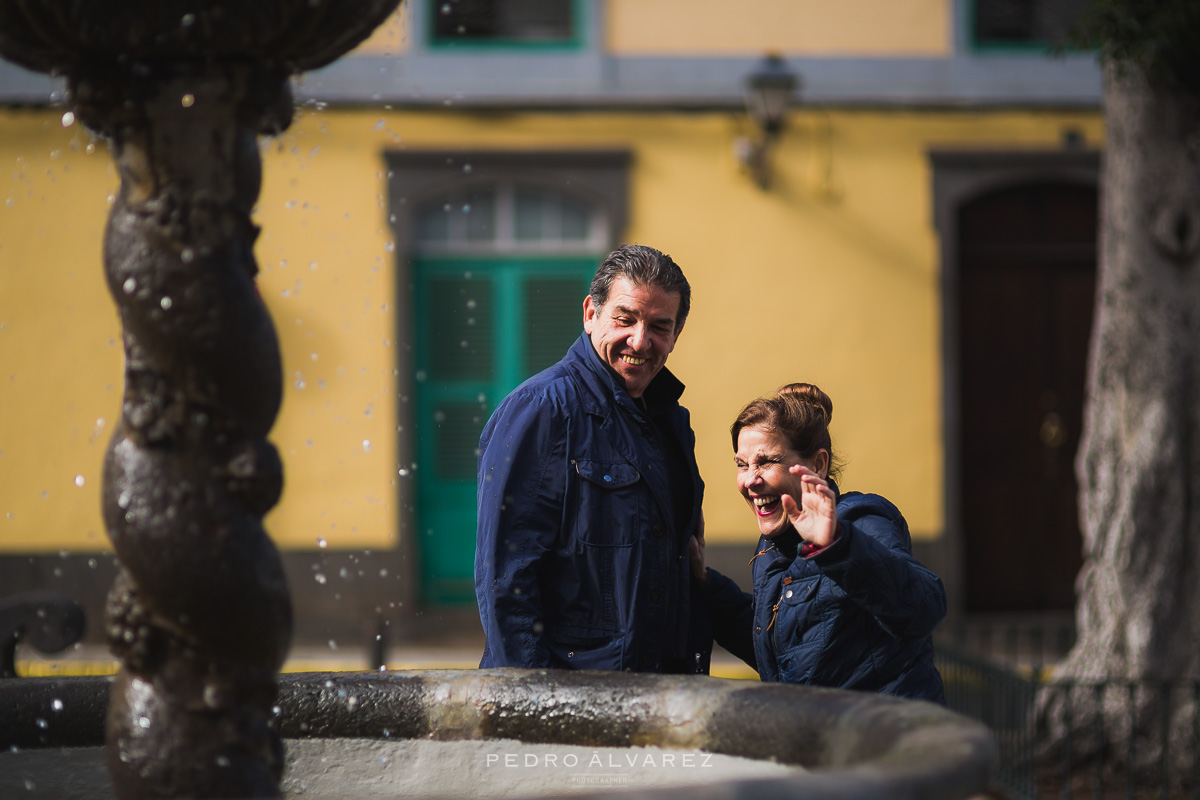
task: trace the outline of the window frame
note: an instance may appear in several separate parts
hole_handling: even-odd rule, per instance
[[[588,48],[591,41],[590,30],[589,0],[569,0],[571,8],[571,34],[567,39],[551,41],[533,41],[511,38],[478,39],[458,41],[439,40],[435,35],[436,7],[445,0],[424,0],[413,5],[413,13],[420,16],[416,29],[422,31],[422,43],[426,50],[432,53],[456,53],[460,54],[505,52],[518,53],[559,52],[577,52]]]
[[[1010,41],[977,38],[975,28],[977,9],[980,0],[957,0],[958,12],[957,16],[960,21],[960,41],[965,52],[983,56],[997,55],[1032,56],[1042,56],[1055,52],[1058,47],[1066,48],[1066,43],[1058,43],[1046,40]],[[1076,53],[1089,52],[1078,50],[1067,50]]]

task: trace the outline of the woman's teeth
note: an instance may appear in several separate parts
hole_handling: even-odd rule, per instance
[[[752,498],[753,503],[759,513],[765,513],[772,509],[779,500],[778,496],[759,496]]]

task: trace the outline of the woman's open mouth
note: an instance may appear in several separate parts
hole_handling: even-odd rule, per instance
[[[777,509],[780,503],[780,496],[767,495],[769,496],[755,496],[751,498],[753,504],[758,515],[763,517],[772,515]]]

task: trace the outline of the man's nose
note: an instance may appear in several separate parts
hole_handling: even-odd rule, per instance
[[[629,346],[635,350],[641,350],[647,338],[647,333],[644,325],[639,323],[633,326],[629,335]]]

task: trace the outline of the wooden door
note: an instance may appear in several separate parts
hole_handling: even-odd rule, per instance
[[[965,601],[967,613],[1066,610],[1074,606],[1074,582],[1081,565],[1081,540],[1078,523],[1074,461],[1080,438],[1087,353],[1094,303],[1096,263],[1097,195],[1094,187],[1048,183],[1023,185],[993,192],[961,206],[958,217],[960,296],[961,502],[965,557]]]

